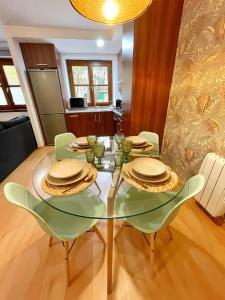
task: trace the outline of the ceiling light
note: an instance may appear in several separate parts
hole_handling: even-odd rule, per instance
[[[100,40],[96,40],[98,41],[96,42],[98,47],[101,48],[104,46],[104,41],[102,39],[98,39]]]
[[[103,13],[104,17],[108,20],[113,20],[116,16],[118,13],[118,7],[116,5],[113,0],[106,0],[104,5],[103,6]]]
[[[144,13],[151,4],[153,0],[94,0],[96,1],[90,0],[70,0],[73,7],[77,12],[88,19],[92,20],[96,22],[108,24],[119,24],[131,21],[131,20],[135,19]]]

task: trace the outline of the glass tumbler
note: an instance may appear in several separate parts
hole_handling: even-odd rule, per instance
[[[114,156],[115,167],[117,168],[121,168],[123,164],[123,162],[124,156],[122,151],[116,151],[115,155]]]
[[[128,156],[130,152],[132,149],[132,141],[127,139],[124,139],[122,142],[122,148],[124,155],[124,161],[125,163],[129,162]]]
[[[94,147],[94,153],[98,160],[97,164],[96,165],[97,169],[98,167],[99,169],[103,167],[102,165],[102,161],[101,160],[105,153],[105,148],[104,143],[101,142],[97,142]]]
[[[124,134],[122,133],[116,133],[115,136],[115,140],[118,145],[118,149],[120,150],[121,148],[121,144],[124,139]]]
[[[95,154],[93,150],[91,149],[92,150],[88,150],[85,152],[86,156],[87,162],[93,164],[95,159]]]
[[[89,135],[88,137],[87,135],[87,140],[90,147],[93,149],[97,141],[97,136],[95,135]]]

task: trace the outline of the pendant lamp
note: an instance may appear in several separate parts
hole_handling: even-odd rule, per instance
[[[152,0],[70,0],[73,7],[77,12],[86,18],[96,22],[107,24],[120,24],[128,22],[137,18],[145,12],[152,2]]]

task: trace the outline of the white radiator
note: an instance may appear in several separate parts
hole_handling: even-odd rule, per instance
[[[225,159],[222,157],[214,153],[209,153],[204,160],[198,173],[204,175],[206,180],[206,184],[203,190],[199,194],[195,196],[196,200],[214,217],[221,216],[225,214]]]

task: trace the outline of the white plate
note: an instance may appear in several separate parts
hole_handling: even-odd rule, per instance
[[[147,141],[143,138],[139,136],[131,136],[126,138],[131,141],[133,145],[142,145],[146,143]]]
[[[80,181],[84,179],[87,175],[89,171],[89,169],[86,165],[79,174],[71,178],[65,179],[57,179],[53,177],[52,177],[48,174],[47,173],[46,178],[47,182],[53,185],[58,186],[63,186],[75,183]]]
[[[141,175],[148,176],[152,177],[162,175],[166,170],[166,166],[160,161],[152,158],[140,157],[142,158],[138,158],[132,161],[131,166],[132,164],[132,169],[137,173]]]
[[[128,171],[133,178],[143,182],[144,184],[144,182],[151,183],[160,183],[165,181],[169,179],[171,175],[170,176],[170,172],[168,170],[164,173],[163,174],[156,177],[148,177],[148,176],[146,177],[141,175],[135,174],[135,173],[131,166],[129,166],[128,169]]]
[[[73,177],[80,173],[84,166],[84,162],[76,159],[66,159],[57,162],[52,165],[52,166],[49,170],[49,175],[57,179],[64,179]]]
[[[79,137],[81,138],[76,138],[74,142],[76,144],[79,146],[87,146],[88,144],[88,142],[87,137]]]

